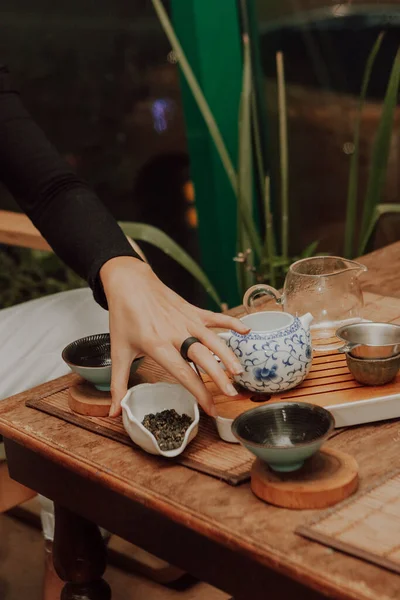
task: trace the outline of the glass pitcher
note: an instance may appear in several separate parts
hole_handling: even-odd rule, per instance
[[[361,311],[363,307],[363,297],[358,275],[368,270],[365,266],[357,262],[334,256],[318,256],[297,261],[291,265],[286,277],[282,294],[272,287],[264,284],[259,284],[252,287],[245,293],[243,302],[247,312],[253,312],[265,308],[266,297],[275,299],[276,303],[282,306],[284,311],[297,316],[310,312],[314,318],[311,328],[312,341],[314,350],[321,351],[332,350],[340,347],[342,342],[336,337],[335,332],[339,327],[362,320]]]

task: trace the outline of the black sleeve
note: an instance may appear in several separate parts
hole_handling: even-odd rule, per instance
[[[32,221],[60,258],[78,274],[87,280],[93,291],[95,299],[106,308],[106,301],[99,275],[99,271],[103,264],[113,257],[122,256],[131,256],[139,258],[132,248],[115,220],[88,185],[79,178],[53,147],[22,105],[19,95],[12,85],[7,68],[0,65],[0,178],[13,195],[22,209]]]

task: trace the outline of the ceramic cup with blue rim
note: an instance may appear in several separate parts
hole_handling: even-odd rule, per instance
[[[232,425],[232,432],[242,445],[257,457],[268,464],[271,469],[282,472],[290,472],[300,469],[305,461],[317,452],[328,437],[335,426],[334,416],[327,410],[318,406],[302,402],[274,402],[244,412],[235,419]]]
[[[110,391],[111,381],[111,352],[110,335],[107,333],[102,333],[89,336],[76,340],[66,346],[62,352],[62,357],[71,370],[79,375],[87,381],[91,383],[100,391]],[[131,368],[131,375],[137,370],[143,359],[144,358],[138,358],[133,361]]]
[[[303,381],[311,368],[312,358],[312,350],[310,330],[310,324],[313,318],[309,313],[299,317],[280,311],[266,311],[254,313],[240,318],[250,329],[249,334],[243,335],[236,332],[222,333],[218,334],[235,354],[241,363],[244,371],[241,375],[235,377],[235,381],[243,387],[253,392],[268,393],[278,393],[295,387]]]

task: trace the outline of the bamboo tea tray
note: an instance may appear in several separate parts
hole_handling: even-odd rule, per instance
[[[298,387],[285,392],[268,396],[241,391],[239,396],[232,398],[223,395],[219,392],[214,383],[207,378],[203,377],[213,394],[219,416],[230,418],[234,418],[243,412],[261,404],[281,401],[306,402],[318,405],[329,409],[333,414],[337,428],[396,418],[400,418],[400,375],[391,383],[384,386],[375,387],[365,386],[359,383],[354,379],[347,366],[345,356],[337,352],[332,352],[327,354],[315,354],[310,372],[305,381]]]

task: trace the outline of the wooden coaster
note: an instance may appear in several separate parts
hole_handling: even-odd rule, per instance
[[[253,465],[251,475],[251,487],[254,494],[261,499],[271,504],[282,507],[294,509],[313,509],[329,507],[343,500],[352,494],[358,488],[358,465],[353,457],[340,451],[329,448],[325,448],[306,461],[300,470],[289,473],[279,473],[272,470],[261,459],[256,459]]]
[[[72,411],[84,415],[98,417],[108,416],[111,403],[111,393],[98,390],[90,383],[85,382],[69,388],[69,394],[68,403]]]

